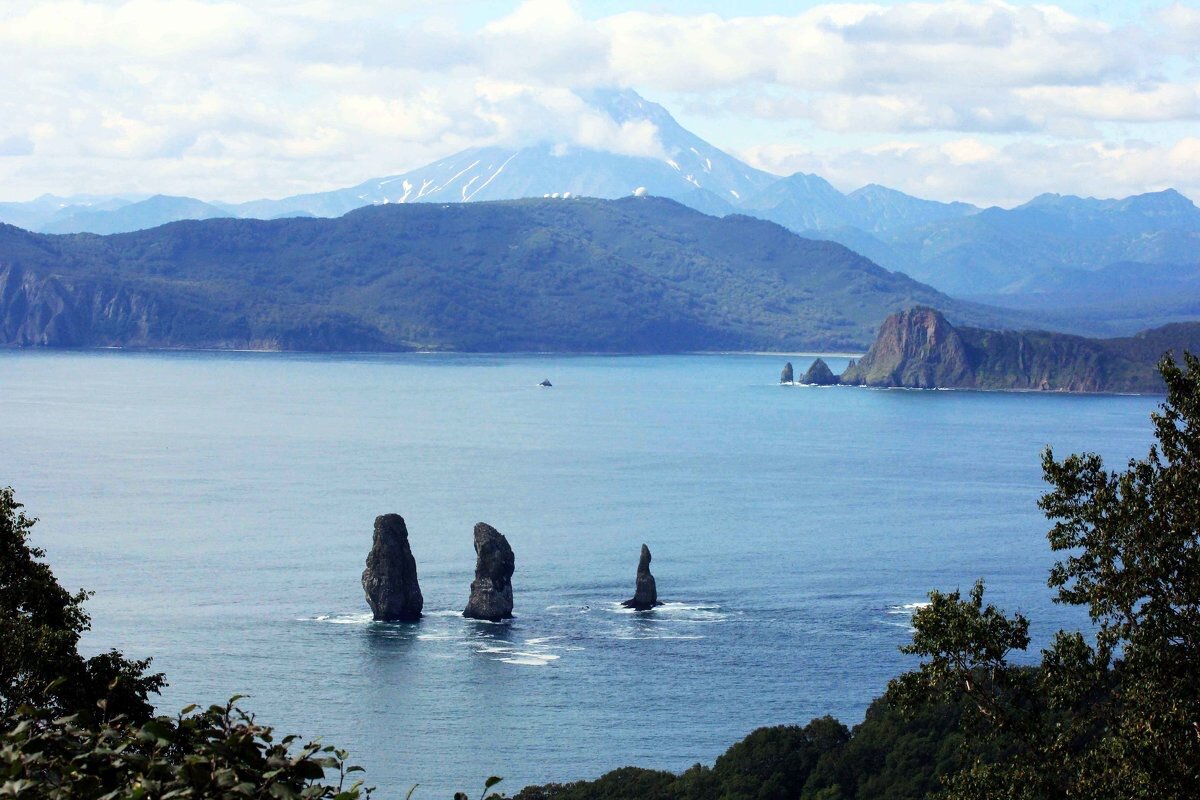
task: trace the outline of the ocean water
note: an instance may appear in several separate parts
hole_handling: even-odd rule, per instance
[[[1039,510],[1041,449],[1099,451],[1115,468],[1145,453],[1151,439],[1148,417],[1161,398],[778,387],[782,356],[578,357],[550,356],[316,356],[244,353],[0,352],[0,484],[11,484],[38,522],[35,534],[65,586],[92,588],[89,652],[116,646],[132,657],[150,656],[171,682],[158,704],[164,713],[242,693],[261,721],[347,748],[383,797],[398,797],[418,783],[417,800],[479,789],[487,775],[501,775],[510,794],[526,783],[587,778],[626,764],[679,770],[714,758],[754,728],[832,714],[853,725],[893,675],[914,664],[897,649],[909,639],[909,614],[931,588],[965,588],[985,576],[993,601],[1031,616],[1036,644],[1044,644],[1057,628],[1085,625],[1084,614],[1052,604],[1044,580],[1052,559]],[[359,581],[375,516],[389,511],[406,517],[428,613],[418,625],[371,623]],[[472,526],[482,519],[506,534],[516,553],[515,621],[492,625],[461,619],[473,570]],[[632,614],[616,604],[632,594],[639,546],[649,544],[663,608]],[[812,357],[790,357],[801,375]]]

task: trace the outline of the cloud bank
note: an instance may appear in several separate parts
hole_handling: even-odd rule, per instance
[[[629,11],[594,18],[566,0],[529,0],[482,24],[463,22],[480,4],[393,2],[334,3],[327,0],[59,0],[47,2],[14,1],[0,9],[0,66],[10,78],[0,86],[0,172],[6,200],[50,192],[163,191],[232,200],[331,188],[411,168],[469,146],[547,141],[638,155],[662,155],[653,125],[613,122],[587,107],[572,90],[602,86],[631,87],[689,115],[685,121],[719,146],[733,146],[759,167],[776,172],[817,171],[847,190],[872,180],[935,198],[1011,203],[1048,190],[1109,196],[1173,186],[1200,198],[1200,156],[1194,125],[1200,117],[1200,9],[1181,3],[1149,10],[1135,22],[1121,25],[1075,15],[1055,6],[966,1],[820,5],[794,14],[750,17]]]

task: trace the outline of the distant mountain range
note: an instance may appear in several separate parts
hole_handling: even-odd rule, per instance
[[[472,148],[410,172],[370,180],[347,189],[235,204],[171,197],[46,197],[27,203],[0,203],[0,221],[43,233],[128,232],[182,219],[207,219],[225,216],[264,219],[301,216],[334,217],[367,205],[468,202],[535,197],[581,196],[619,199],[637,191],[669,198],[710,215],[745,214],[772,221],[806,236],[836,241],[890,269],[900,271],[952,295],[1021,309],[1052,309],[1087,324],[1116,319],[1118,333],[1200,314],[1200,208],[1172,189],[1113,201],[1045,194],[1013,210],[925,200],[874,184],[844,194],[817,175],[801,174],[781,178],[753,168],[686,130],[662,107],[628,90],[597,90],[580,95],[616,125],[645,122],[657,129],[660,153],[631,155],[568,146],[550,141],[519,148]]]
[[[827,229],[827,237],[861,249],[876,261],[961,296],[1053,293],[1058,285],[1078,282],[1082,274],[1099,271],[1116,264],[1200,264],[1200,209],[1173,189],[1116,200],[1101,200],[1045,194],[1015,209],[990,208],[976,213],[873,232],[875,243],[865,243],[860,230]],[[1137,291],[1143,288],[1133,279],[1123,289]]]
[[[743,201],[740,208],[743,212],[776,222],[798,232],[833,231],[851,229],[870,234],[880,234],[950,220],[957,220],[979,212],[978,208],[965,202],[944,203],[916,198],[893,189],[874,184],[863,187],[848,194],[843,194],[818,175],[799,173],[778,180]]]
[[[144,200],[115,206],[109,201],[104,208],[67,206],[39,228],[40,232],[58,234],[85,232],[101,234],[119,233],[150,228],[170,222],[190,219],[199,220],[235,216],[228,211],[196,199],[159,195]]]
[[[143,231],[113,235],[48,236],[0,225],[0,345],[254,348],[296,350],[387,350],[679,352],[693,350],[830,350],[866,348],[886,314],[918,304],[935,304],[960,324],[999,326],[1021,315],[954,300],[903,275],[887,271],[836,243],[805,239],[773,223],[735,214],[718,220],[665,198],[633,197],[615,201],[572,198],[457,204],[391,204],[360,209],[334,219],[182,221]]]

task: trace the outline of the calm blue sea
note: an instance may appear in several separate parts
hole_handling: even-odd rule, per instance
[[[384,797],[397,797],[418,782],[417,800],[479,789],[488,774],[503,775],[510,794],[526,783],[587,778],[628,763],[676,770],[713,759],[753,728],[832,714],[853,725],[891,677],[912,664],[896,650],[908,637],[908,615],[930,588],[965,588],[982,575],[997,603],[1032,616],[1038,643],[1083,616],[1052,604],[1044,580],[1051,558],[1036,501],[1042,491],[1039,451],[1095,450],[1119,466],[1150,445],[1149,415],[1160,398],[779,387],[780,356],[584,357],[542,356],[314,356],[247,353],[0,352],[0,484],[12,484],[38,523],[35,534],[64,585],[94,589],[89,651],[116,646],[131,656],[152,656],[171,681],[159,704],[165,713],[242,694],[262,720],[348,748]],[[370,623],[359,582],[376,514],[398,512],[407,519],[428,614],[419,625]],[[482,519],[506,534],[516,553],[516,621],[495,626],[461,619],[473,570],[472,525]],[[632,594],[639,546],[649,544],[663,608],[637,615],[615,605]],[[799,376],[812,359],[792,356]]]

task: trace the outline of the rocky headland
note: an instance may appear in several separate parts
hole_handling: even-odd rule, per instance
[[[1145,331],[1131,337],[1099,339],[1041,331],[990,330],[952,325],[937,309],[918,307],[888,316],[868,352],[841,375],[839,383],[877,387],[950,388],[1084,392],[1153,393],[1164,391],[1156,365],[1164,353],[1171,352],[1178,358],[1184,349],[1200,353],[1200,323],[1178,323]]]
[[[387,514],[376,517],[374,524],[373,544],[366,561],[366,567],[362,575],[362,584],[374,618],[381,621],[416,621],[421,617],[423,598],[419,586],[415,561],[408,539],[408,533],[404,519],[398,514]]]
[[[472,582],[469,601],[463,613],[464,617],[495,622],[512,617],[513,596],[511,579],[515,568],[514,554],[506,538],[491,525],[481,522],[474,527],[474,545],[477,555],[475,578]]]

